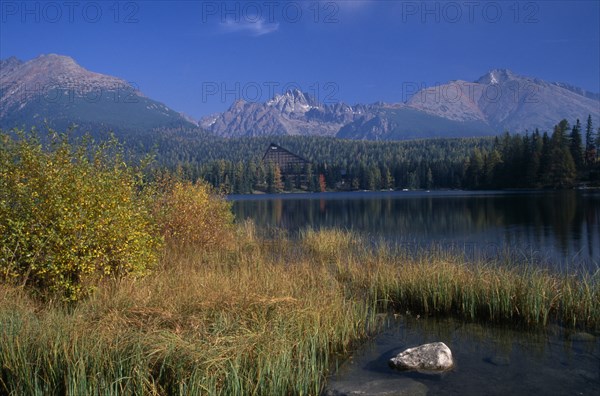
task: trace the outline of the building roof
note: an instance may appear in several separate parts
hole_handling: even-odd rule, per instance
[[[310,163],[308,160],[298,155],[293,153],[286,149],[274,143],[270,143],[270,144],[262,158],[263,162],[265,160],[269,153],[276,151],[281,153],[282,152],[294,157],[303,162]]]
[[[310,164],[310,161],[287,150],[278,145],[271,143],[263,157],[263,162],[270,162],[276,164],[279,168],[282,174],[295,174],[299,172],[303,172],[304,167],[308,164]]]

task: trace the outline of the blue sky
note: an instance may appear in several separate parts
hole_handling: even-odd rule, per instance
[[[545,80],[567,82],[594,92],[600,92],[600,1],[384,1],[208,1],[0,1],[0,58],[14,56],[27,61],[41,54],[56,53],[71,56],[82,66],[93,71],[117,76],[134,84],[148,96],[196,118],[225,109],[236,99],[265,101],[286,88],[297,87],[325,102],[343,101],[347,103],[401,102],[417,87],[434,85],[456,79],[472,81],[494,68],[508,68],[519,74],[534,76]]]

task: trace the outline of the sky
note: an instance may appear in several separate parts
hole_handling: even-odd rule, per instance
[[[26,61],[43,54],[55,53],[69,56],[86,69],[119,77],[131,83],[148,96],[197,119],[215,112],[223,112],[237,99],[263,102],[290,88],[298,88],[326,104],[341,101],[349,104],[405,101],[416,89],[457,80],[474,81],[491,69],[506,68],[516,73],[549,81],[566,82],[593,92],[600,92],[600,0],[552,1],[479,1],[388,1],[384,0],[290,1],[269,0],[249,1],[19,1],[0,0],[0,58],[16,57]]]

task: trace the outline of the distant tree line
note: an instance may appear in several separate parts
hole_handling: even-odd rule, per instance
[[[507,133],[496,139],[492,148],[474,148],[468,161],[463,186],[472,189],[507,188],[570,188],[580,183],[597,185],[600,181],[600,165],[598,148],[600,144],[600,127],[595,134],[591,116],[588,116],[585,128],[585,142],[582,137],[583,129],[579,119],[571,128],[568,121],[564,119],[555,126],[551,135],[546,132],[542,133],[536,130],[531,134],[526,133],[511,135]]]
[[[313,191],[339,190],[458,189],[533,188],[570,188],[580,183],[595,185],[600,184],[600,163],[599,159],[600,129],[595,130],[590,115],[584,128],[577,119],[572,128],[567,120],[560,121],[550,134],[536,130],[532,133],[516,134],[506,133],[498,137],[429,139],[394,142],[362,141],[310,136],[280,136],[222,139],[201,130],[168,129],[160,131],[158,141],[137,141],[138,149],[149,150],[154,145],[159,165],[171,169],[192,180],[204,179],[225,193],[277,192],[302,190]],[[261,160],[271,141],[312,162],[302,172],[303,178],[287,176],[275,165]]]
[[[223,139],[208,135],[197,136],[182,135],[182,131],[166,130],[156,147],[158,163],[179,173],[191,180],[204,179],[225,193],[250,193],[257,190],[268,192],[303,190],[313,191],[336,190],[360,190],[440,188],[461,188],[467,162],[473,149],[490,150],[494,142],[493,138],[436,139],[395,142],[382,142],[347,140],[326,137],[304,136],[285,136]],[[274,164],[262,162],[262,158],[271,141],[307,159],[311,162],[302,172],[303,178],[288,177]]]

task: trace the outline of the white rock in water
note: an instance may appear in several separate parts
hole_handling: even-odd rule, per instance
[[[389,361],[390,366],[402,370],[421,370],[442,371],[451,369],[454,364],[451,351],[445,343],[441,342],[426,344],[405,350]]]

